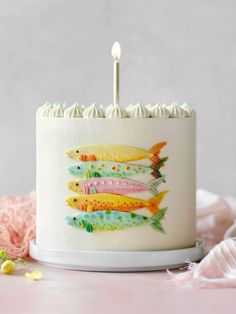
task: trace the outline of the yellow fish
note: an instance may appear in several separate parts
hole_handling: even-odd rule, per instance
[[[156,196],[152,198],[147,201],[137,198],[128,197],[128,196],[119,195],[103,193],[95,194],[84,194],[73,197],[68,198],[66,201],[68,205],[79,210],[90,212],[91,211],[111,210],[122,211],[126,212],[143,208],[147,208],[155,215],[159,210],[159,205],[165,195],[168,191],[162,191]]]
[[[149,150],[129,146],[113,145],[93,145],[79,146],[76,148],[67,152],[67,156],[72,159],[78,161],[100,161],[102,160],[107,161],[122,162],[126,162],[135,161],[143,159],[148,159],[155,163],[159,161],[159,155],[161,150],[166,144],[166,142],[161,142],[151,147]]]

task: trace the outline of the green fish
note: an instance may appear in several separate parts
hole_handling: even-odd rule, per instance
[[[163,177],[159,170],[167,158],[163,158],[163,160],[161,160],[155,165],[150,166],[138,165],[127,163],[114,162],[108,161],[80,162],[76,164],[69,167],[68,169],[71,174],[79,178],[103,177],[127,177],[135,175],[148,174],[152,174],[155,178]]]
[[[76,228],[84,229],[88,232],[93,232],[94,230],[107,231],[126,229],[132,227],[141,225],[147,223],[155,230],[162,233],[166,233],[165,232],[161,223],[161,222],[165,217],[165,215],[167,208],[163,208],[155,215],[150,218],[132,213],[127,212],[113,211],[100,211],[85,213],[81,212],[71,216],[65,216],[65,219],[68,225],[70,225]]]

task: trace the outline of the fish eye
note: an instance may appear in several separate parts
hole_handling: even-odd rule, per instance
[[[79,150],[76,150],[77,155],[79,152]]]
[[[77,199],[74,199],[74,202],[77,202]]]
[[[78,166],[77,169],[80,169],[80,166]]]
[[[76,182],[76,186],[79,186],[78,182],[77,184]]]
[[[74,222],[76,219],[76,217],[73,217]]]

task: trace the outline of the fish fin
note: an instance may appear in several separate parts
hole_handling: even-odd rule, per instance
[[[92,224],[88,223],[86,223],[86,225],[85,229],[87,232],[92,233],[93,232],[93,228]]]
[[[86,211],[89,212],[93,212],[93,206],[87,206]]]
[[[158,214],[157,213],[159,209],[160,208],[158,208],[165,195],[169,192],[166,190],[161,192],[157,195],[150,199],[149,199],[148,203],[149,203],[148,209],[154,214]]]
[[[149,152],[153,154],[152,155],[150,158],[150,159],[153,163],[157,163],[159,159],[159,155],[161,150],[166,144],[166,142],[164,141],[162,142],[161,142],[157,144],[156,144],[149,149]]]
[[[89,155],[88,157],[90,161],[97,161],[96,157],[93,153],[93,155]]]
[[[157,188],[161,183],[165,182],[165,177],[163,176],[164,177],[160,177],[156,179],[155,179],[148,184],[149,186],[149,191],[153,193],[155,195],[159,194],[158,193]]]
[[[161,233],[165,233],[165,231],[161,223],[161,220],[165,219],[165,215],[167,210],[167,207],[160,209],[160,211],[155,215],[150,218],[149,223],[152,228],[157,231]]]
[[[99,172],[94,171],[92,174],[92,177],[102,177],[99,173]]]
[[[84,177],[85,179],[95,177],[100,177],[102,176],[98,173],[100,172],[95,171],[85,170],[84,173]]]
[[[90,174],[89,170],[85,170],[84,173],[84,178],[87,179],[91,177]]]
[[[92,188],[89,188],[89,193],[92,194],[96,194],[97,192],[95,188],[94,187],[90,187]]]

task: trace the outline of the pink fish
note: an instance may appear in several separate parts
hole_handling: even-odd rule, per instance
[[[77,193],[87,194],[100,193],[119,194],[117,195],[124,194],[129,194],[142,192],[149,191],[156,195],[158,194],[157,187],[161,182],[165,182],[165,178],[161,177],[152,181],[148,184],[137,181],[131,179],[112,177],[114,178],[103,177],[105,178],[98,177],[100,178],[92,178],[81,180],[77,180],[69,181],[67,185],[70,190]]]

